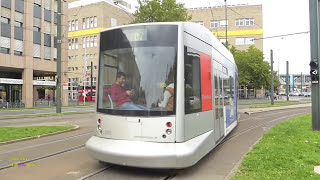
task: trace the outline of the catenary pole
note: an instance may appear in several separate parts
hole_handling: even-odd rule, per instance
[[[274,83],[273,68],[273,50],[270,51],[271,55],[270,53],[271,72],[271,92],[270,96],[271,100],[271,105],[274,105]]]
[[[228,26],[227,22],[228,24],[227,17],[227,2],[228,1],[224,0],[225,2],[225,24],[226,30],[225,28],[226,34],[225,39],[226,37],[225,41],[226,41],[225,45],[226,43],[226,48],[228,43],[227,42],[227,32]]]
[[[289,101],[289,63],[290,62],[286,61],[286,91],[287,101]]]
[[[91,101],[93,101],[93,63],[91,60],[91,70],[90,74],[91,78],[90,76],[91,81],[90,85],[91,83],[91,91],[90,95],[91,97]]]
[[[57,0],[58,11],[57,16],[57,80],[56,89],[57,93],[56,100],[56,113],[61,113],[61,41],[62,43],[61,38],[61,0]]]
[[[311,59],[310,65],[317,65],[319,62],[319,49],[318,51],[319,45],[319,22],[318,24],[319,18],[319,1],[317,0],[309,0],[310,31],[310,35]],[[311,93],[312,105],[312,129],[315,130],[319,131],[320,129],[320,121],[319,94],[319,79],[316,78],[318,75],[319,70],[319,66],[314,66],[314,70],[312,66],[311,67],[311,71],[315,73],[310,75],[315,77],[311,82],[311,89],[312,95]]]

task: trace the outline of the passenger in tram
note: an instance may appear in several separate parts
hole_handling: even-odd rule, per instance
[[[162,101],[158,104],[160,108],[161,107],[164,108],[169,111],[173,111],[174,101],[174,83],[169,84],[166,88],[164,93],[164,97],[163,101]]]
[[[117,105],[120,110],[145,110],[149,109],[145,107],[140,105],[135,104],[131,101],[131,97],[134,93],[132,88],[132,90],[125,90],[123,87],[126,81],[126,77],[125,73],[121,72],[118,72],[117,74],[115,83],[112,84],[110,90],[112,101],[116,102]]]

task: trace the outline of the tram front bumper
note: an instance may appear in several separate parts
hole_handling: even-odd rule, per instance
[[[140,167],[145,168],[178,168],[176,169],[182,168],[189,167],[193,165],[198,161],[213,148],[214,144],[209,141],[213,135],[212,131],[210,131],[185,142],[181,143],[162,143],[154,142],[136,141],[122,140],[108,139],[95,136],[91,137],[86,143],[86,147],[90,155],[99,160],[110,163],[115,164],[126,166]]]

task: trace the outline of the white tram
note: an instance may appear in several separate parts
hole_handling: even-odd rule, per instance
[[[119,165],[150,168],[185,168],[195,164],[223,140],[237,124],[239,116],[238,111],[238,72],[232,55],[209,30],[199,24],[180,22],[173,23],[155,23],[128,25],[105,30],[100,33],[100,49],[99,70],[96,113],[94,119],[96,125],[95,134],[86,143],[86,147],[90,155],[101,161]],[[166,92],[169,85],[173,90],[170,94],[173,109],[161,104],[169,102]],[[121,97],[136,106],[144,108],[141,109],[124,107]],[[119,72],[123,72],[122,81],[118,79]],[[126,92],[126,97],[119,95],[122,91]]]

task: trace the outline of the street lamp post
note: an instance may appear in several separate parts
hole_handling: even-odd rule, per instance
[[[225,2],[225,21],[226,31],[225,29],[226,33],[226,37],[225,35],[226,44],[225,42],[227,48],[227,30],[228,26],[227,21],[227,2],[228,1],[224,0]]]

